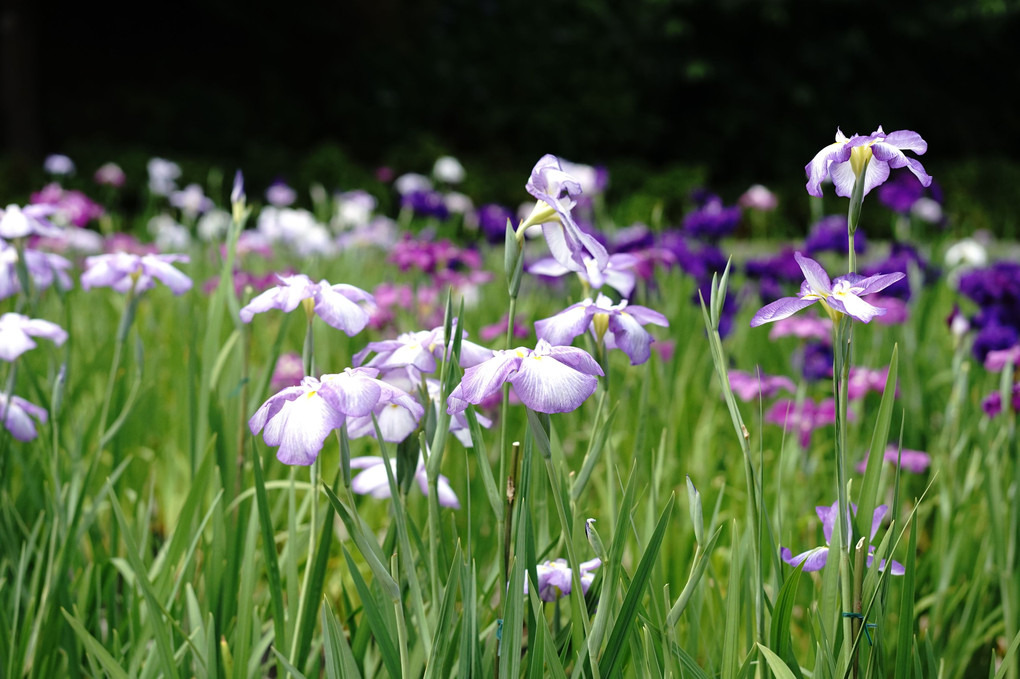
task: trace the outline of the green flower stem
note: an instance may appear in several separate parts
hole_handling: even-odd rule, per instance
[[[139,297],[136,293],[135,286],[137,282],[137,277],[128,291],[124,309],[120,321],[114,345],[114,353],[108,377],[107,384],[101,409],[98,444],[101,448],[106,437],[108,416],[117,374],[119,369],[123,346],[133,321]],[[115,459],[114,466],[118,463]]]
[[[303,369],[306,377],[313,375],[314,363],[314,341],[313,326],[314,312],[312,306],[306,302],[311,300],[304,300],[304,306],[306,313],[306,332],[303,347],[302,357]]]
[[[299,640],[302,635],[299,628],[303,619],[306,598],[305,594],[309,585],[315,557],[316,541],[318,526],[318,474],[320,461],[317,457],[309,467],[310,481],[309,491],[312,495],[310,499],[310,512],[308,542],[308,553],[299,596],[297,613],[295,619],[295,627],[291,638],[290,663],[297,665],[303,662],[296,657]]]

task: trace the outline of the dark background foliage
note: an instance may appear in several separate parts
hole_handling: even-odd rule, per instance
[[[983,159],[993,168],[1020,158],[1020,115],[1011,100],[1020,85],[1020,10],[1007,0],[626,0],[442,0],[343,2],[318,5],[256,1],[241,6],[222,0],[183,0],[179,3],[118,5],[75,3],[59,9],[31,0],[8,0],[3,23],[3,156],[34,168],[45,153],[62,152],[99,162],[127,152],[208,159],[263,177],[298,174],[300,166],[342,164],[424,171],[441,151],[517,177],[546,151],[582,162],[660,170],[676,163],[703,166],[716,187],[801,181],[800,169],[840,126],[847,134],[907,128],[921,132],[932,148],[924,163],[945,168],[957,161]],[[992,170],[974,170],[982,178],[1000,176]]]

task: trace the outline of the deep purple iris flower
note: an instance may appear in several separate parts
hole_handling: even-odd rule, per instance
[[[1003,411],[1002,400],[1000,391],[996,390],[987,396],[982,402],[982,408],[988,417],[993,418]],[[1016,413],[1020,411],[1020,382],[1013,384],[1010,396],[1010,404],[1012,412]]]
[[[417,420],[424,414],[424,408],[407,393],[393,386],[376,379],[378,371],[371,368],[347,368],[343,373],[322,375],[321,380],[307,375],[298,386],[285,388],[267,400],[249,420],[249,429],[253,435],[263,430],[263,439],[268,446],[279,446],[277,457],[282,463],[296,465],[310,465],[315,461],[329,433],[345,424],[347,418],[369,418],[379,406],[396,406],[405,410]],[[390,439],[384,428],[384,439]]]
[[[581,182],[564,170],[559,159],[549,153],[540,159],[533,169],[526,187],[527,191],[539,201],[535,211],[522,225],[541,224],[544,236],[552,256],[562,265],[573,271],[585,272],[597,287],[601,287],[600,275],[608,266],[608,251],[594,236],[581,230],[571,213],[582,191]]]
[[[734,231],[741,217],[741,210],[739,206],[724,206],[721,199],[717,196],[712,194],[705,194],[699,202],[698,208],[684,216],[682,228],[684,232],[691,237],[711,241],[716,241]]]
[[[904,277],[903,273],[882,274],[866,277],[850,273],[831,281],[819,263],[796,252],[795,257],[805,277],[798,296],[782,298],[765,306],[754,315],[750,324],[752,328],[787,317],[817,302],[821,302],[827,313],[834,318],[839,314],[846,314],[867,324],[876,316],[884,314],[885,310],[871,305],[863,300],[861,296],[880,291]]]
[[[827,177],[831,177],[837,196],[850,197],[859,174],[864,174],[864,194],[884,183],[889,176],[890,169],[907,167],[926,188],[933,181],[919,161],[906,155],[903,151],[910,151],[922,156],[927,151],[927,144],[915,131],[901,130],[886,134],[881,126],[868,136],[855,135],[848,139],[841,131],[837,130],[835,142],[823,148],[804,168],[808,178],[806,186],[809,195],[822,197],[821,183]]]
[[[118,292],[125,293],[131,290],[139,292],[155,287],[154,279],[159,280],[168,286],[175,295],[181,295],[192,287],[192,280],[173,266],[173,262],[189,262],[188,256],[176,254],[150,254],[140,255],[123,252],[91,256],[86,259],[86,270],[81,277],[81,286],[87,290],[94,287],[111,287]]]
[[[67,333],[57,324],[41,319],[32,319],[25,315],[14,313],[5,313],[0,318],[0,359],[7,361],[12,361],[28,350],[35,348],[36,344],[31,337],[40,337],[49,339],[59,346],[67,339]]]
[[[816,506],[816,512],[823,525],[823,532],[826,545],[817,547],[794,556],[788,548],[781,548],[781,555],[783,560],[790,565],[795,567],[804,562],[804,572],[811,572],[821,570],[826,564],[829,551],[829,547],[836,518],[839,513],[837,502],[830,506]],[[888,511],[888,506],[880,505],[874,511],[869,541],[873,540],[884,517]],[[904,565],[892,560],[891,575],[903,575],[905,571]],[[866,561],[869,568],[873,562],[874,545],[869,545],[869,553]],[[850,511],[848,513],[845,534],[849,534],[851,522]],[[852,512],[855,517],[857,511],[857,505],[851,504]],[[883,571],[887,562],[883,561],[879,567]]]
[[[240,319],[246,323],[251,322],[254,314],[276,309],[289,313],[305,300],[312,304],[315,312],[327,324],[351,336],[360,332],[368,323],[370,316],[360,303],[372,301],[372,296],[367,292],[352,285],[342,284],[332,285],[324,279],[315,284],[304,273],[288,276],[278,275],[279,284],[255,297],[240,312]]]
[[[568,412],[577,409],[594,391],[597,384],[596,376],[605,375],[597,362],[584,350],[568,346],[552,346],[548,341],[540,339],[534,350],[522,347],[511,350],[493,352],[493,357],[464,371],[462,381],[449,396],[447,413],[453,414],[463,411],[470,404],[478,405],[499,390],[505,382],[510,382],[519,400],[533,411],[548,413]]]
[[[849,242],[848,224],[846,215],[830,215],[819,220],[811,228],[805,243],[805,251],[810,255],[825,251],[832,251],[842,253],[847,253]],[[854,247],[857,254],[865,252],[867,248],[867,242],[862,229],[856,229],[854,236]]]
[[[18,396],[9,396],[0,392],[0,416],[4,416],[4,425],[15,439],[24,442],[31,441],[37,437],[36,425],[32,418],[44,424],[47,420],[47,410],[33,404]]]
[[[573,582],[573,573],[565,559],[560,558],[553,561],[546,561],[535,566],[538,578],[539,598],[543,601],[548,603],[571,593]],[[586,594],[595,577],[593,571],[602,564],[599,557],[579,564],[579,577],[583,593]],[[526,578],[524,584],[525,595],[529,592],[528,579]]]
[[[589,298],[568,307],[552,317],[536,321],[534,325],[537,336],[553,345],[567,345],[576,337],[591,329],[597,340],[605,340],[607,344],[621,349],[630,359],[632,365],[643,364],[650,356],[650,345],[654,340],[643,326],[649,324],[664,327],[669,325],[664,315],[646,307],[630,304],[625,300],[615,305],[606,295],[599,294],[594,301]]]

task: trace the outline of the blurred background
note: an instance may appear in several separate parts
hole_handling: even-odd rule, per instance
[[[87,174],[109,159],[141,174],[146,159],[157,154],[194,167],[242,168],[251,181],[265,185],[279,176],[300,189],[315,180],[335,190],[371,183],[378,168],[426,173],[437,156],[450,153],[461,160],[473,182],[465,185],[478,200],[520,201],[529,169],[544,152],[610,169],[611,191],[661,190],[702,182],[730,200],[753,183],[802,192],[804,165],[841,128],[846,134],[915,129],[930,143],[924,166],[947,188],[959,189],[990,212],[986,226],[1002,233],[1015,233],[1020,177],[1020,114],[1012,99],[1020,89],[1020,3],[1004,0],[907,0],[902,2],[791,0],[416,0],[284,5],[257,0],[243,6],[218,0],[123,6],[81,2],[58,7],[29,0],[5,0],[2,19],[2,137],[0,176],[8,202],[39,187],[46,154],[67,153]]]

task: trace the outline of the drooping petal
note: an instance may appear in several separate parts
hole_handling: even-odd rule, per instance
[[[598,383],[595,377],[580,372],[562,363],[550,356],[536,355],[521,359],[519,370],[509,378],[521,402],[534,411],[548,413],[570,412],[580,406],[594,391]]]
[[[570,306],[551,317],[536,321],[534,325],[537,337],[545,340],[554,345],[568,345],[578,336],[584,333],[588,328],[595,310],[590,298],[582,302]]]
[[[833,295],[828,298],[826,302],[835,310],[848,315],[864,323],[869,323],[874,317],[886,314],[885,309],[878,308],[866,302],[853,293],[846,292],[837,295]]]
[[[448,413],[452,414],[465,409],[467,403],[476,404],[480,403],[487,397],[499,389],[513,371],[517,370],[523,357],[529,355],[530,351],[522,348],[512,351],[499,351],[490,359],[470,368],[466,369],[460,383],[451,394],[448,401]]]
[[[548,355],[565,365],[573,369],[589,375],[598,376],[604,376],[602,368],[594,358],[584,350],[576,347],[568,346],[552,346],[543,340],[539,340],[534,353],[540,355]]]
[[[827,546],[820,546],[794,556],[788,548],[781,548],[781,557],[785,562],[794,567],[799,566],[803,561],[804,565],[803,571],[808,572],[813,572],[821,570],[826,565],[829,548]]]
[[[864,278],[857,276],[848,275],[837,279],[846,278],[850,280],[853,287],[862,289],[857,294],[862,295],[875,293],[882,290],[905,277],[905,273],[900,272],[885,274],[878,274]]]
[[[377,458],[378,462],[365,468],[351,480],[351,490],[356,493],[366,495],[379,499],[391,497],[388,478],[382,458]],[[390,460],[392,472],[396,476],[396,460]],[[354,459],[352,459],[352,468],[354,468]]]
[[[896,147],[899,149],[912,151],[918,155],[923,155],[927,150],[927,144],[918,133],[908,130],[897,130],[886,135],[884,139],[885,143]]]
[[[629,357],[632,365],[639,365],[647,361],[650,356],[650,346],[653,338],[636,319],[635,317],[626,312],[610,315],[608,328],[613,334],[614,344]]]
[[[864,195],[866,195],[874,188],[882,184],[888,179],[890,172],[890,165],[876,156],[869,163],[865,172],[865,182]]]
[[[163,282],[176,295],[180,295],[192,288],[192,280],[186,275],[173,266],[171,262],[189,262],[189,257],[182,255],[144,255],[141,259],[142,268],[145,273]]]
[[[19,328],[12,325],[6,325],[0,324],[0,359],[10,362],[15,360],[20,355],[36,347],[36,343],[24,332]]]
[[[268,420],[273,418],[281,409],[286,402],[293,400],[305,394],[316,387],[305,386],[304,382],[299,386],[287,387],[268,399],[263,404],[249,420],[249,428],[253,436],[262,430]]]
[[[315,461],[329,432],[344,424],[344,416],[331,408],[314,390],[294,400],[285,402],[276,415],[267,422],[263,430],[263,438],[267,445],[279,447],[277,458],[285,464],[308,465]]]
[[[382,392],[381,383],[374,378],[378,371],[370,368],[347,368],[344,373],[323,375],[321,379],[322,385],[319,389],[319,395],[333,408],[339,412],[351,417],[360,417],[369,415],[379,402]]]
[[[877,142],[872,147],[873,152],[876,159],[886,162],[890,168],[896,168],[907,167],[915,176],[923,186],[928,187],[932,181],[932,177],[926,173],[921,163],[916,159],[907,157],[897,146],[889,143],[887,138],[887,143]]]
[[[372,299],[367,293],[351,286],[338,285],[332,287],[325,281],[320,281],[316,297],[315,312],[326,323],[350,336],[356,335],[365,327],[370,319],[369,313],[359,304],[352,300],[351,295],[356,300]]]
[[[893,559],[890,573],[893,575],[905,575],[905,567],[900,563],[894,560]],[[874,560],[874,554],[869,554],[867,558],[867,567],[871,567]],[[886,567],[887,561],[883,559],[879,565],[879,571],[884,571]]]
[[[804,168],[808,178],[806,189],[811,196],[822,197],[821,183],[829,174],[831,166],[837,163],[843,163],[849,160],[850,154],[850,148],[846,146],[844,136],[843,141],[839,140],[843,135],[837,131],[837,141],[822,148]]]
[[[785,297],[768,304],[760,309],[753,317],[750,323],[750,327],[757,327],[766,323],[787,318],[799,311],[815,303],[818,299],[805,299],[797,297]]]

